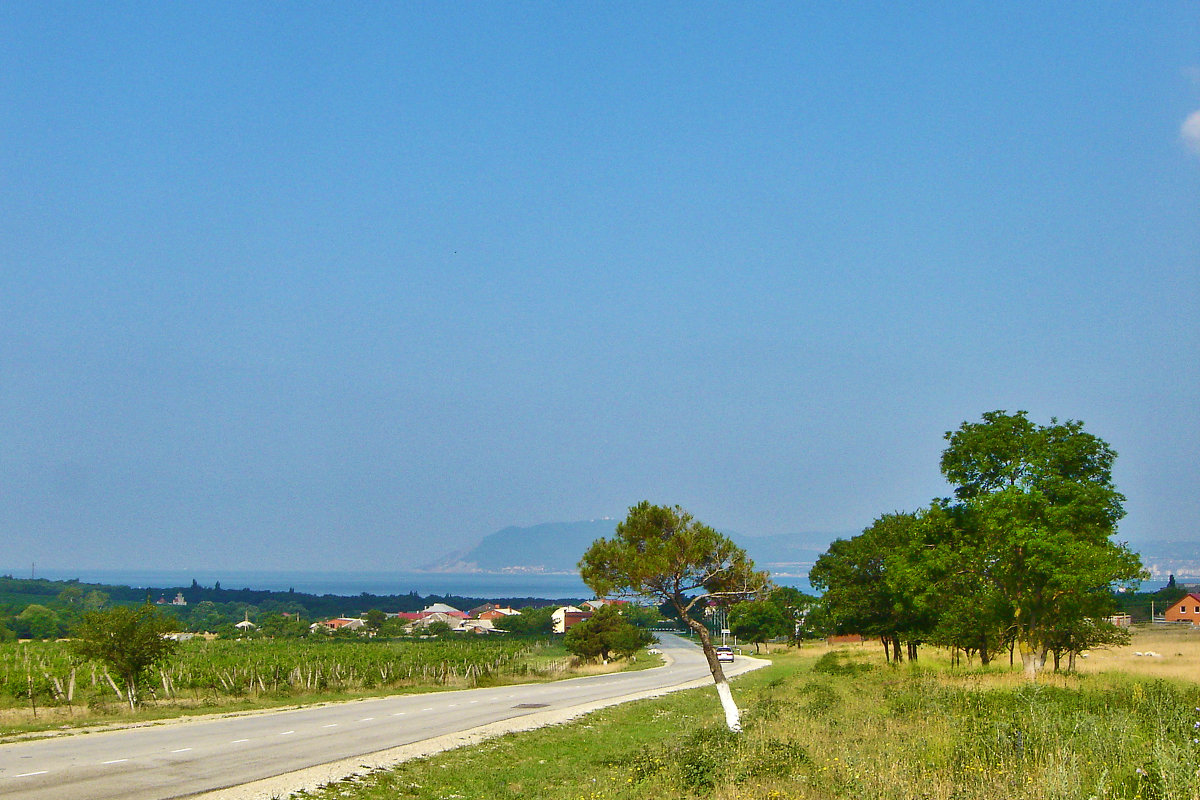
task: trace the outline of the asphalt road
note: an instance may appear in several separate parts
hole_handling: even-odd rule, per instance
[[[352,759],[509,720],[529,728],[540,718],[562,718],[563,712],[579,711],[685,686],[708,677],[708,667],[698,647],[678,637],[663,634],[661,648],[673,659],[670,665],[652,669],[537,684],[372,699],[283,711],[225,717],[201,717],[179,722],[0,745],[0,796],[8,800],[159,800],[189,796],[240,785],[325,764]],[[731,676],[759,665],[742,657],[725,667]]]

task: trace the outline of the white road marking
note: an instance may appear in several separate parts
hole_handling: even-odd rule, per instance
[[[120,758],[122,759],[117,759],[101,762],[106,765],[110,764],[123,763],[129,760],[126,758]]]
[[[449,704],[448,708],[453,708],[458,706],[458,704]]]
[[[170,751],[173,753],[177,753],[186,752],[192,750],[192,748],[190,747],[186,747],[178,749]]]
[[[369,717],[367,718],[363,718],[358,721],[362,722],[365,722],[374,720],[374,717]]]
[[[432,707],[429,707],[421,709],[421,711],[432,711],[433,709]]]
[[[337,727],[339,723],[331,723],[321,726],[324,728],[328,728]]]
[[[470,704],[475,704],[479,702],[478,700],[472,700],[471,699]]]
[[[17,778],[35,776],[45,774],[49,771],[34,771],[15,775],[14,778]]]
[[[282,736],[294,734],[296,732],[293,730],[288,730],[290,731],[285,731],[278,734]]]
[[[400,711],[401,712],[396,712],[391,715],[393,716],[402,716],[406,714],[406,712]]]
[[[236,740],[234,740],[230,743],[244,743],[249,741],[249,739],[240,739]]]

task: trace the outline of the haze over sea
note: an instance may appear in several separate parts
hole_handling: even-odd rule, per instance
[[[152,588],[187,587],[194,581],[209,588],[219,581],[223,589],[243,589],[286,591],[293,589],[300,593],[354,596],[364,593],[383,596],[411,593],[488,598],[518,597],[555,598],[588,598],[594,595],[576,573],[480,573],[373,571],[359,572],[333,571],[196,570],[79,569],[5,569],[4,574],[16,577],[35,577],[53,580],[78,580],[82,582]],[[776,583],[795,587],[806,592],[813,591],[804,577],[774,576]]]

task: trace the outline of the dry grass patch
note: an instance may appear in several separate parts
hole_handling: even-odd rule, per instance
[[[1147,624],[1134,626],[1131,645],[1104,650],[1089,651],[1087,658],[1076,659],[1076,669],[1082,673],[1090,673],[1118,671],[1126,674],[1157,678],[1200,681],[1200,626],[1172,626]]]

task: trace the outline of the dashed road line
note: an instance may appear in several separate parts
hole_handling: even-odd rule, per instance
[[[331,724],[326,724],[321,727],[326,728],[338,727],[339,723],[329,723]]]
[[[120,759],[115,759],[102,762],[105,765],[121,763],[128,761],[128,758],[122,758]]]
[[[178,749],[170,751],[173,753],[180,753],[189,751],[193,749],[194,748],[188,747]]]
[[[242,738],[244,739],[233,740],[231,743],[237,744],[238,743],[244,743],[249,741],[249,739]]]
[[[364,722],[371,721],[375,719],[374,717],[369,717],[367,718],[363,718],[358,721],[360,722]]]
[[[18,774],[11,777],[17,778],[28,777],[46,774],[49,772],[45,770],[40,771],[36,771]]]
[[[279,735],[284,736],[293,734],[296,732],[293,730],[290,730],[279,733]]]

